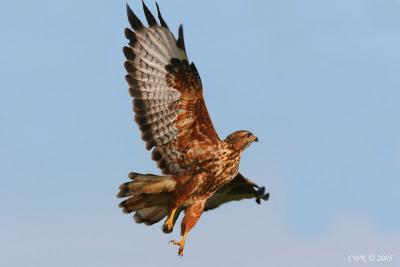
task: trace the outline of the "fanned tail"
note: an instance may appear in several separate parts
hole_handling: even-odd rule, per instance
[[[131,172],[128,176],[132,181],[121,184],[119,193],[116,195],[120,198],[129,197],[119,204],[124,213],[128,213],[135,212],[134,218],[136,223],[143,223],[147,225],[153,224],[164,218],[167,214],[167,207],[171,193],[175,189],[176,183],[172,176],[159,176],[151,174],[142,174]]]

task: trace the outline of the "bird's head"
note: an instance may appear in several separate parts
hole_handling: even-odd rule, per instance
[[[255,135],[248,131],[242,130],[234,132],[232,134],[228,135],[224,141],[229,145],[231,149],[235,150],[240,152],[247,148],[250,144],[254,142],[258,142],[258,139]]]

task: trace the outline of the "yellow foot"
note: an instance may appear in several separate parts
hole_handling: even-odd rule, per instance
[[[178,254],[179,256],[183,256],[183,253],[185,242],[184,240],[178,241],[172,240],[168,243],[173,243],[175,245],[179,246]]]

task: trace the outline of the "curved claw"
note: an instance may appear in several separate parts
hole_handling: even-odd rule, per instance
[[[184,240],[178,241],[174,240],[172,240],[168,242],[171,243],[174,245],[180,246],[179,247],[178,252],[178,256],[181,256],[182,258],[183,254],[183,253],[185,242]]]
[[[175,240],[171,240],[167,243],[172,243],[174,245],[180,245],[180,242]]]

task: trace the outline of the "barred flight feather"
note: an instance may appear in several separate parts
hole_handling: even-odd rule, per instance
[[[146,99],[134,98],[133,103],[134,107],[138,109],[150,109],[156,107],[164,107],[168,105],[173,102],[178,101],[175,99],[158,99],[160,98]]]
[[[160,112],[151,114],[145,114],[140,116],[136,115],[135,117],[135,121],[139,124],[139,126],[154,122],[159,120],[163,118],[167,118],[170,120],[175,120],[178,112],[179,111],[167,109]]]
[[[151,114],[170,109],[174,107],[174,105],[178,104],[178,100],[172,101],[167,100],[163,100],[159,102],[156,102],[161,99],[145,99],[147,100],[133,98],[132,104],[133,103],[134,110],[137,111],[143,110],[142,114],[146,115],[147,114]]]
[[[125,68],[130,75],[134,75],[134,77],[139,77],[143,78],[142,76],[146,75],[149,76],[155,76],[164,80],[166,72],[157,70],[147,65],[143,66],[140,65],[142,64],[146,64],[143,60],[139,59],[138,58],[139,63],[131,61],[126,61],[125,64]]]
[[[141,116],[146,115],[158,113],[162,111],[174,110],[174,109],[178,104],[178,102],[172,102],[169,104],[160,106],[152,108],[148,108],[145,110],[141,110],[137,108],[134,105],[133,109],[137,116]],[[175,111],[177,111],[176,108]]]
[[[171,102],[179,100],[179,96],[180,95],[175,92],[171,91],[166,91],[158,89],[152,89],[154,90],[146,89],[148,90],[143,90],[136,88],[130,88],[130,93],[134,98],[139,99],[145,100],[146,99],[165,99]]]
[[[133,99],[133,109],[135,113],[135,120],[138,124],[147,149],[154,149],[152,154],[163,173],[170,174],[179,173],[188,168],[192,159],[188,159],[184,152],[192,147],[193,143],[216,143],[220,142],[210,119],[204,102],[200,77],[193,63],[189,65],[184,43],[183,26],[179,26],[178,39],[172,34],[162,16],[157,4],[157,11],[160,24],[143,2],[143,9],[149,27],[147,29],[128,6],[127,10],[128,18],[132,29],[125,29],[125,35],[129,41],[129,46],[124,47],[123,51],[126,58],[125,67],[127,71],[126,79],[129,85],[129,91]]]
[[[149,132],[153,132],[159,129],[167,128],[169,132],[170,127],[166,127],[172,125],[173,121],[172,121],[167,118],[165,119],[161,119],[154,122],[142,125],[139,127],[141,131],[146,132],[151,131]],[[172,126],[171,127],[171,129],[173,129]]]

